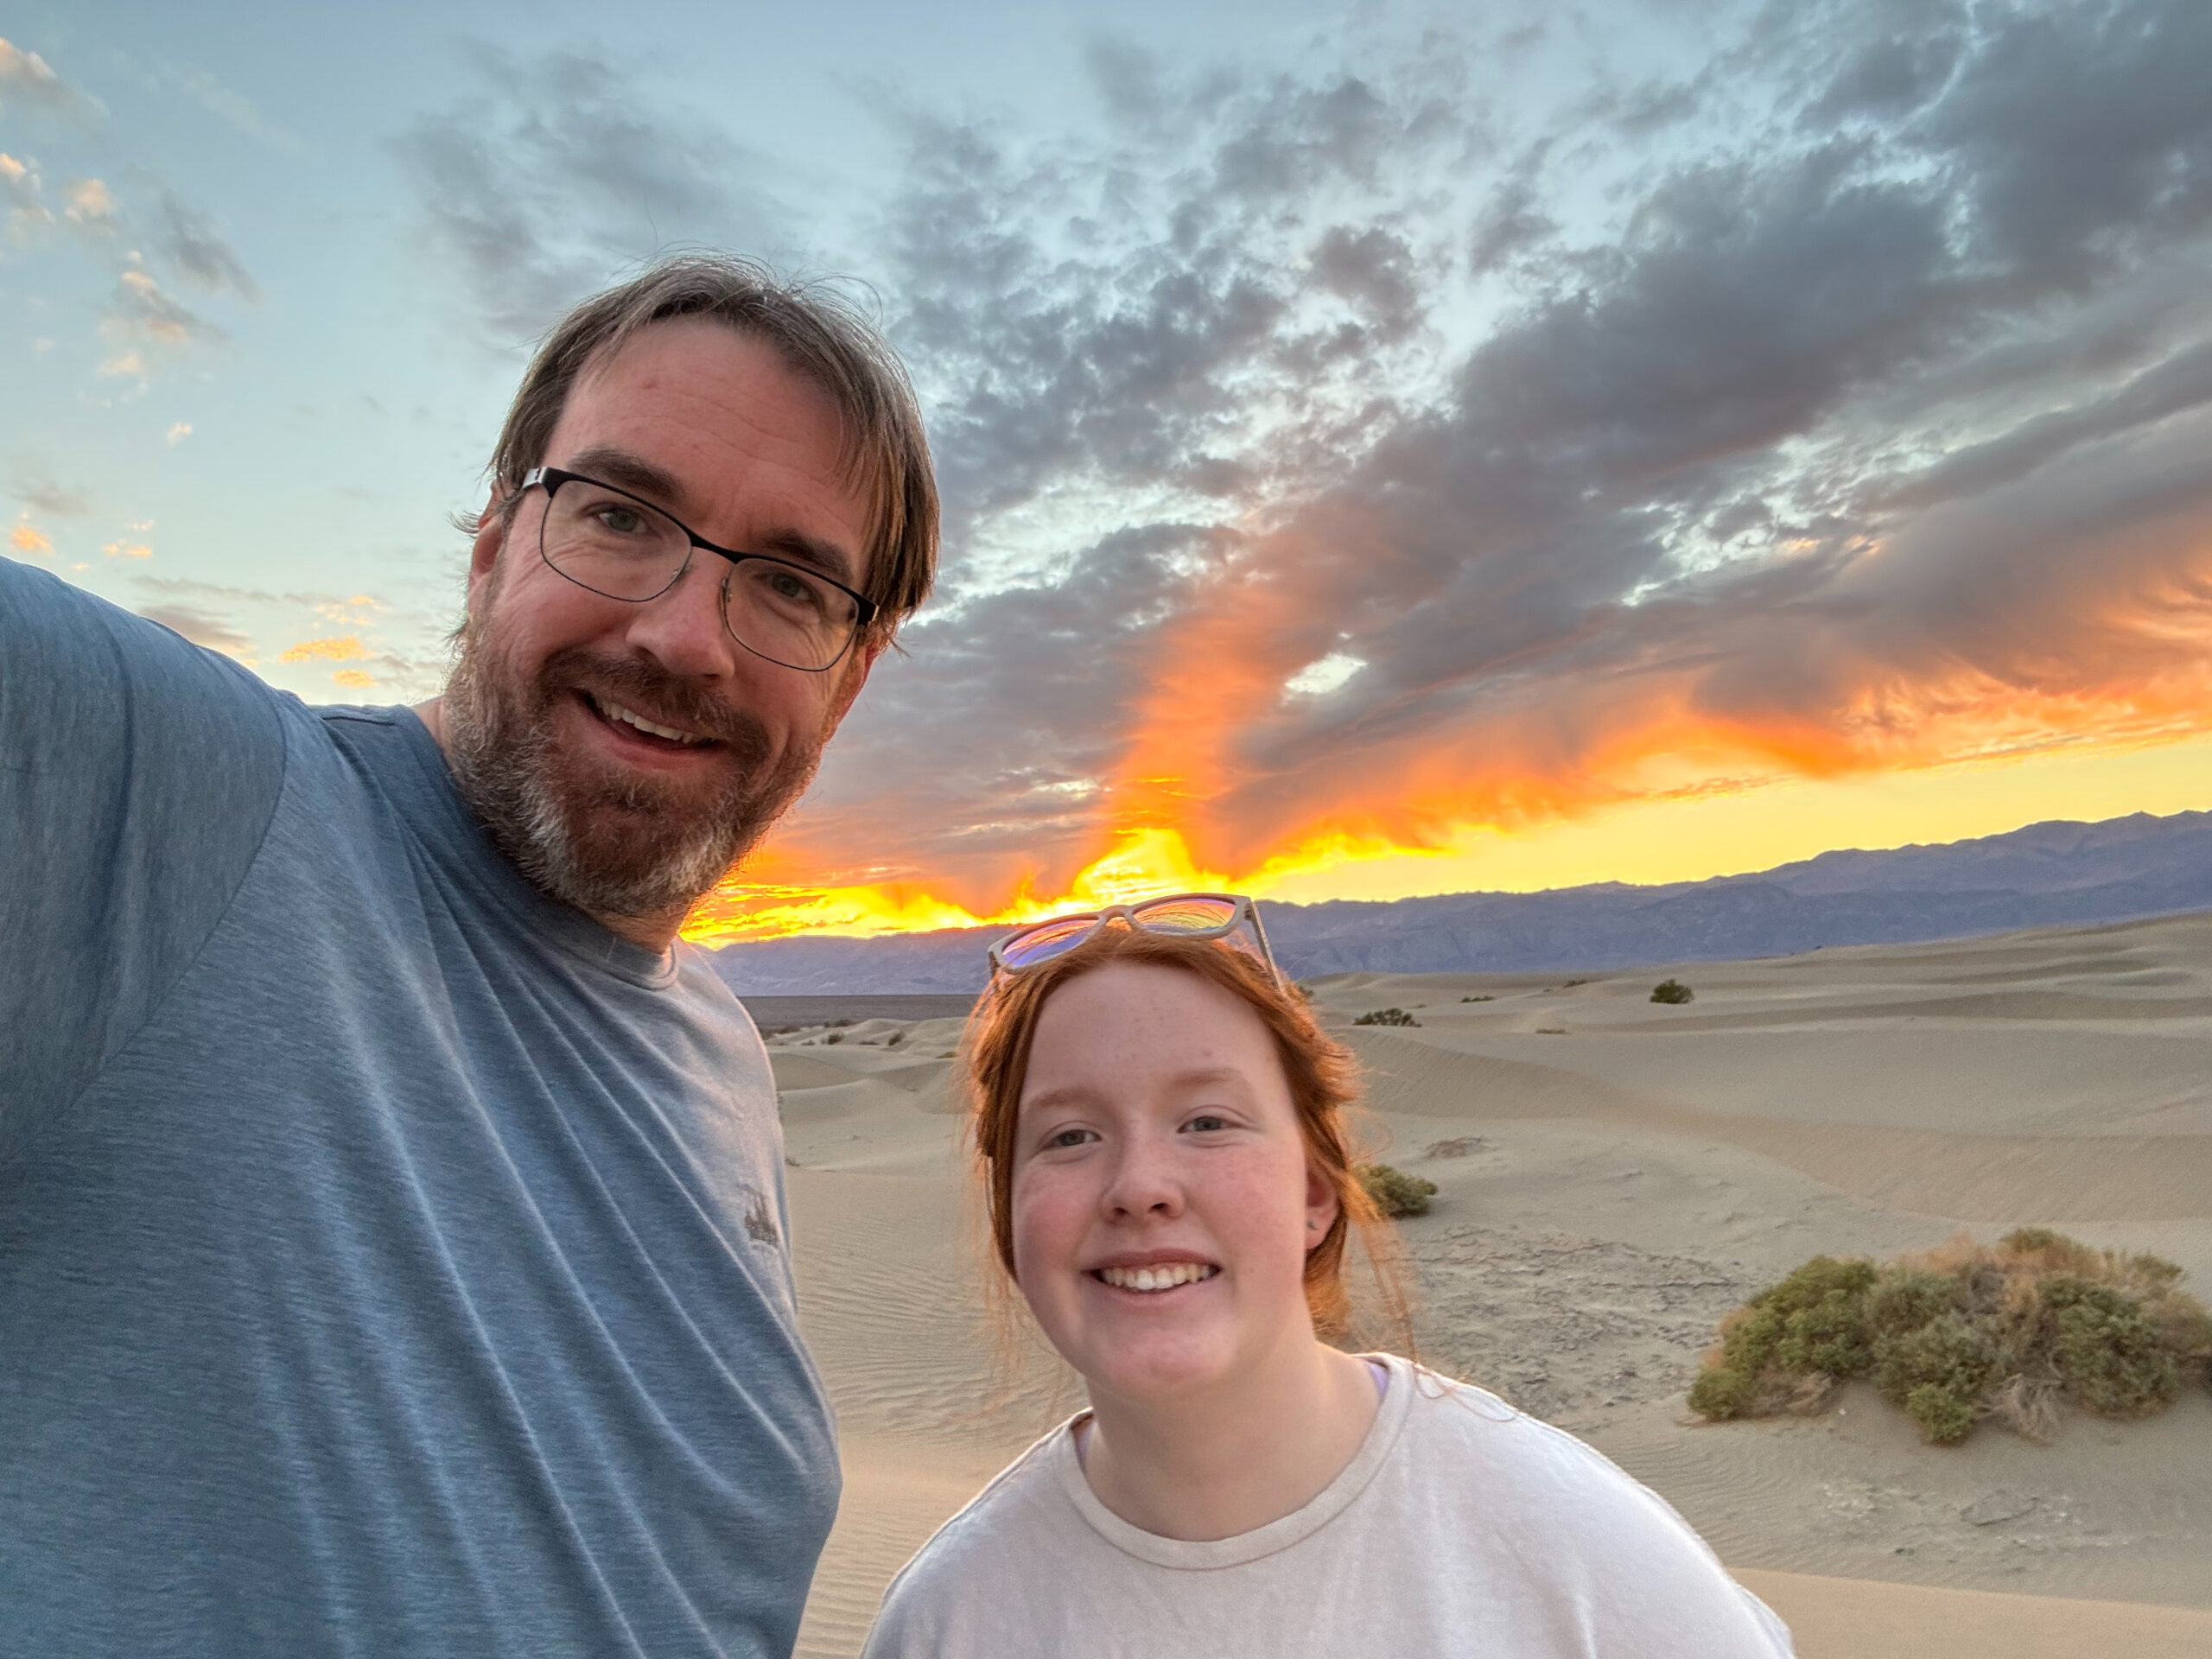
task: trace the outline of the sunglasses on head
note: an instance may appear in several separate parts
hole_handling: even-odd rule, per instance
[[[1027,926],[993,944],[988,953],[995,972],[1014,976],[1057,958],[1083,944],[1110,922],[1117,921],[1137,931],[1194,939],[1223,939],[1255,957],[1281,982],[1281,976],[1272,956],[1254,899],[1240,895],[1195,893],[1173,895],[1057,918]]]

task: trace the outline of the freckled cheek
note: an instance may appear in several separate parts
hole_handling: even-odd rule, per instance
[[[1246,1274],[1263,1273],[1271,1279],[1301,1281],[1306,1245],[1302,1170],[1289,1175],[1270,1165],[1255,1165],[1225,1173],[1210,1185],[1205,1206],[1211,1230],[1236,1252]]]
[[[1046,1175],[1033,1179],[1018,1172],[1010,1196],[1010,1220],[1018,1281],[1029,1293],[1059,1277],[1074,1265],[1091,1208],[1074,1184]]]

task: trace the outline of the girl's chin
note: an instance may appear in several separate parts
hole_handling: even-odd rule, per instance
[[[1101,1395],[1133,1406],[1167,1406],[1193,1396],[1211,1393],[1236,1378],[1240,1369],[1228,1351],[1146,1352],[1141,1347],[1105,1355],[1084,1356],[1086,1363],[1077,1366],[1095,1401]]]

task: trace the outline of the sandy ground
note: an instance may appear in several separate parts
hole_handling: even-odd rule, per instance
[[[2032,1223],[2170,1256],[2212,1295],[2212,916],[1929,946],[1866,948],[1599,976],[1338,976],[1314,988],[1327,1021],[1356,1042],[1371,1073],[1370,1137],[1388,1160],[1443,1188],[1432,1214],[1402,1228],[1417,1281],[1421,1356],[1586,1438],[1669,1498],[1792,1624],[1806,1659],[1942,1654],[1945,1659],[2212,1655],[2212,1393],[2140,1424],[2069,1418],[2054,1443],[2037,1446],[1986,1426],[1958,1449],[1931,1449],[1880,1399],[1856,1387],[1819,1418],[1710,1427],[1686,1418],[1681,1396],[1721,1313],[1814,1253],[1883,1255]],[[1012,1379],[982,1318],[977,1227],[959,1166],[945,1077],[958,1021],[935,1020],[786,1033],[770,1042],[783,1096],[804,1320],[839,1412],[848,1486],[799,1643],[803,1656],[855,1653],[887,1578],[991,1473],[1080,1398],[1071,1380],[1033,1355]],[[1352,1028],[1355,1014],[1389,1005],[1412,1011],[1416,1028]],[[1651,1005],[1649,988],[1671,971],[1696,988],[1692,1005]]]

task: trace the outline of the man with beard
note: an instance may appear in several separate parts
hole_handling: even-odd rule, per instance
[[[889,351],[849,313],[741,262],[698,257],[668,264],[577,308],[547,338],[509,413],[475,531],[457,664],[444,697],[416,709],[308,708],[171,633],[22,566],[0,561],[0,1655],[785,1655],[838,1491],[828,1409],[796,1325],[772,1077],[750,1020],[677,930],[686,912],[798,796],[894,627],[926,594],[936,555],[937,499],[912,395]]]

